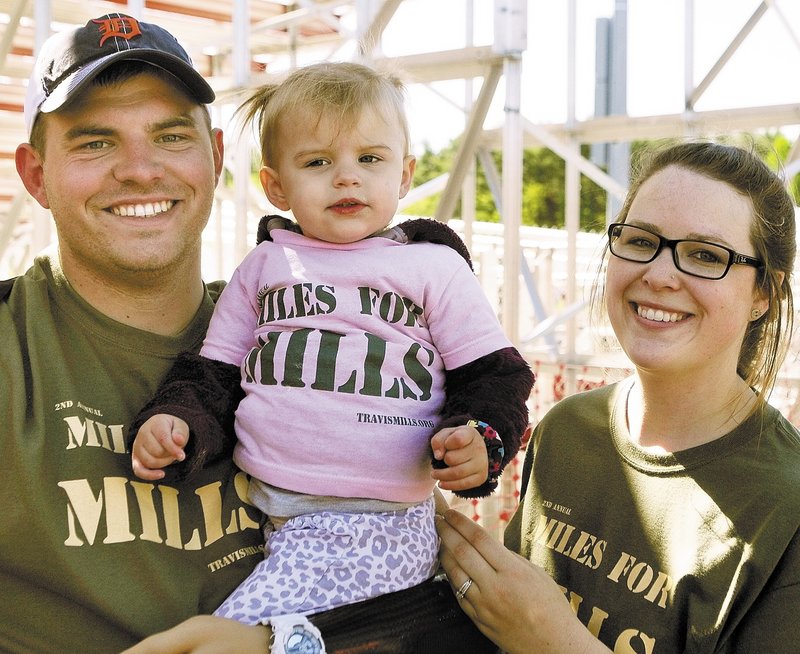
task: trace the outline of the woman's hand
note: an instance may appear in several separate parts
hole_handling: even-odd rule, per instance
[[[269,652],[269,628],[262,626],[250,626],[228,619],[205,615],[193,617],[168,630],[149,637],[121,654],[242,654],[265,653]]]
[[[544,570],[505,548],[501,543],[469,518],[452,509],[437,517],[437,528],[441,537],[440,560],[455,591],[463,587],[467,579],[473,579],[459,603],[463,610],[485,635],[509,654],[527,654],[532,651],[541,654],[581,654],[610,653],[608,649],[592,636],[575,615],[562,591]]]

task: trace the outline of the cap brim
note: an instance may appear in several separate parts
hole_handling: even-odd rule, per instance
[[[99,73],[121,60],[135,60],[151,64],[171,74],[199,103],[206,104],[215,101],[215,93],[208,83],[194,68],[178,57],[161,51],[137,48],[117,53],[95,60],[62,80],[49,96],[38,106],[38,112],[47,113],[57,110],[83,90]]]

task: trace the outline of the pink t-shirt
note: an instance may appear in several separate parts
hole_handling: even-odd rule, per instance
[[[378,236],[346,245],[321,242],[284,229],[271,232],[274,242],[262,242],[242,262],[219,299],[202,351],[203,356],[242,366],[243,399],[236,412],[237,446],[233,458],[244,471],[268,484],[301,493],[412,502],[423,501],[432,491],[429,443],[444,400],[444,372],[510,345],[476,278],[461,256],[449,247],[428,243],[404,244]]]

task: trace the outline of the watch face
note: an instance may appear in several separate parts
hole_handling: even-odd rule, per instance
[[[312,633],[301,626],[296,626],[287,637],[285,643],[285,650],[286,654],[319,654],[322,650],[321,644],[318,638]]]

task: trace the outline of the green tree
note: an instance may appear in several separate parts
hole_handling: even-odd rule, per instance
[[[560,157],[546,148],[526,149],[523,154],[523,177],[522,224],[556,227],[564,227],[564,191],[565,163]],[[606,193],[592,181],[582,175],[581,184],[580,220],[582,230],[601,230],[604,224]],[[455,141],[442,150],[435,152],[427,148],[417,161],[415,183],[419,185],[433,179],[451,169],[459,143]],[[477,168],[476,187],[476,220],[499,223],[500,217],[485,173],[479,164]],[[433,216],[441,194],[436,194],[407,207],[403,213],[415,215]],[[492,158],[498,174],[502,175],[502,157],[500,152],[492,152]],[[456,216],[461,215],[460,199],[455,211]]]
[[[565,164],[559,156],[545,148],[524,150],[523,160],[522,224],[561,228],[565,225],[565,200],[564,196]],[[727,141],[755,151],[774,169],[779,170],[788,157],[793,143],[778,131],[754,134],[741,133],[729,136]],[[586,231],[603,231],[605,227],[607,194],[601,187],[582,175],[580,189],[580,228]],[[417,161],[415,184],[422,184],[452,169],[458,146],[457,139],[437,153],[427,147]],[[499,223],[500,217],[485,174],[480,164],[477,168],[476,189],[476,219],[482,221]],[[441,194],[436,194],[407,207],[403,213],[415,215],[434,216]],[[641,150],[653,146],[654,142],[638,141],[631,144],[631,158],[634,163]],[[800,200],[800,175],[796,175],[789,187],[795,200]],[[499,174],[502,175],[502,157],[500,152],[492,152],[492,159]],[[582,155],[588,158],[589,146],[582,147]],[[454,215],[459,217],[461,209],[459,200]]]

